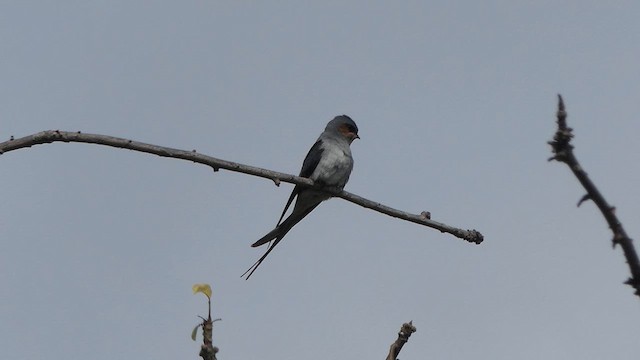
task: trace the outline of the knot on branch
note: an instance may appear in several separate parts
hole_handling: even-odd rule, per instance
[[[201,348],[199,355],[200,356],[205,360],[214,360],[216,359],[216,355],[219,351],[219,348],[214,346],[206,345],[202,345]]]

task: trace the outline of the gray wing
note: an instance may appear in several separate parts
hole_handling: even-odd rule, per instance
[[[315,170],[321,159],[323,150],[322,145],[323,141],[319,138],[309,151],[304,160],[302,168],[299,175],[301,177],[309,178]],[[297,184],[293,190],[289,198],[278,222],[276,226],[278,226],[282,220],[293,200],[297,195],[301,189]]]

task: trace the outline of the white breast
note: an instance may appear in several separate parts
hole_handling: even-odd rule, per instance
[[[353,161],[348,144],[344,144],[326,143],[323,147],[322,157],[311,177],[309,177],[315,181],[321,181],[327,185],[331,186],[344,187],[348,180],[353,167]]]

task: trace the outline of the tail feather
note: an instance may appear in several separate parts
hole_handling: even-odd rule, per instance
[[[297,221],[293,223],[289,222],[289,217],[287,220],[275,228],[262,238],[252,245],[252,247],[257,247],[270,242],[275,239],[275,241],[271,244],[267,250],[248,270],[243,273],[241,277],[245,277],[247,281],[255,271],[268,255],[283,238],[289,231]]]
[[[272,230],[264,236],[251,245],[251,247],[258,247],[267,243],[275,239],[282,239],[291,229],[295,225],[300,221],[314,209],[318,205],[315,205],[304,211],[300,213],[294,212]]]
[[[279,225],[271,231],[251,245],[251,247],[258,247],[272,241],[273,240],[277,238],[281,231],[281,226]]]
[[[246,274],[246,276],[245,280],[248,280],[251,276],[257,269],[267,256],[273,249],[282,239],[282,237],[278,237],[274,243],[270,245],[268,249],[254,264],[241,275],[241,277],[245,277]]]
[[[246,271],[240,276],[248,280],[249,278],[255,271],[273,249],[291,229],[295,225],[313,210],[320,202],[306,209],[301,213],[294,212],[274,229],[253,244],[252,247],[257,247],[265,244],[275,239],[275,241],[271,244],[266,252]]]

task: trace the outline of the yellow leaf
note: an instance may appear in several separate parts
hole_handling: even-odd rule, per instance
[[[212,291],[210,286],[211,285],[202,283],[203,284],[194,284],[192,288],[194,294],[200,292],[207,296],[210,299],[212,295]]]

